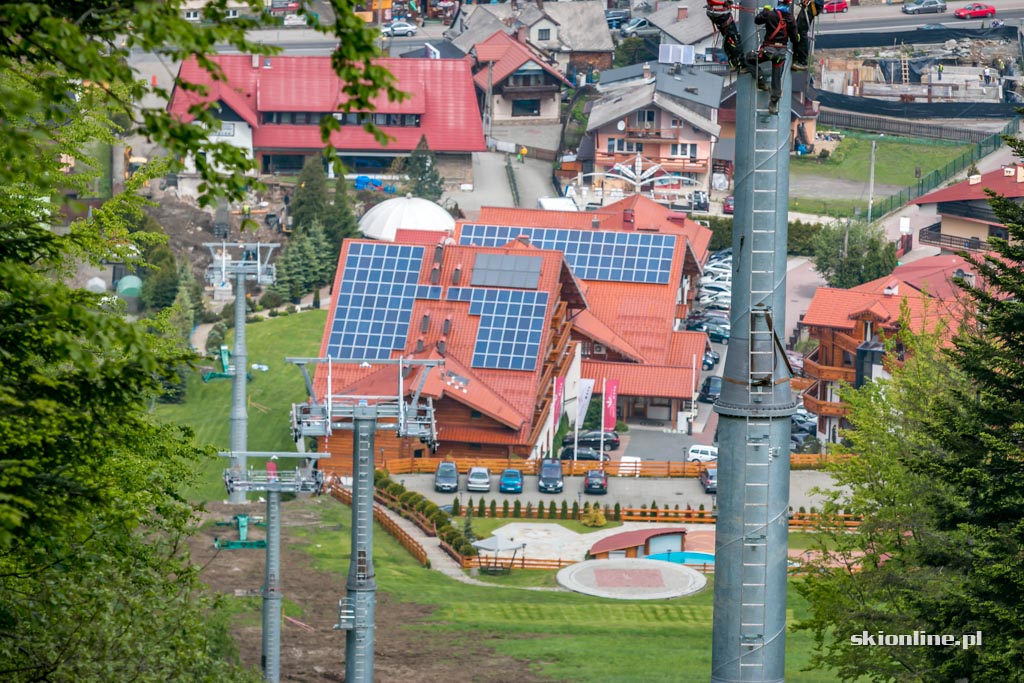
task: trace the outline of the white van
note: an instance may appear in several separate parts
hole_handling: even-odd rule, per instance
[[[717,461],[718,453],[718,448],[714,446],[697,444],[693,444],[688,450],[687,459],[690,462],[710,462]]]

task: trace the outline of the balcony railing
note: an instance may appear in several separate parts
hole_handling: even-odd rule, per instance
[[[941,222],[921,229],[919,233],[919,243],[932,245],[951,250],[981,251],[987,248],[987,239],[976,237],[967,238],[943,234],[941,230]]]
[[[843,332],[836,332],[833,337],[834,344],[845,351],[855,355],[859,346],[863,343],[863,340],[859,340]]]
[[[844,381],[851,384],[855,382],[856,374],[855,369],[842,367],[823,365],[811,359],[805,358],[804,363],[804,371],[806,375],[815,379],[826,381]]]
[[[710,161],[706,158],[693,158],[687,159],[678,157],[656,156],[645,148],[644,157],[660,165],[663,170],[672,172],[695,173],[707,173]],[[605,152],[597,152],[595,156],[596,165],[609,167],[619,163],[631,168],[635,162],[636,153],[625,153],[609,154]]]
[[[629,140],[650,140],[679,142],[678,129],[665,129],[641,127],[630,127],[625,130],[625,137]]]
[[[505,83],[497,91],[502,95],[514,99],[518,99],[549,96],[560,91],[561,87],[559,84],[514,85]]]
[[[818,398],[818,393],[823,390],[823,386],[821,382],[816,382],[804,392],[802,397],[805,408],[812,413],[819,416],[834,417],[844,416],[850,411],[846,404],[836,401],[823,400]]]

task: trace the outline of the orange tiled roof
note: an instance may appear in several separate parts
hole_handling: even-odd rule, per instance
[[[892,329],[899,319],[901,303],[905,301],[909,307],[911,327],[916,330],[931,329],[939,317],[949,317],[952,311],[949,302],[929,297],[904,282],[895,280],[890,275],[849,290],[822,287],[817,290],[802,320],[804,326],[826,327],[850,331],[855,327],[857,316],[868,311],[884,323],[884,327]],[[891,291],[895,282],[896,286],[895,293],[886,294],[885,289]]]
[[[708,348],[708,338],[705,332],[685,331],[679,331],[672,334],[670,338],[670,344],[668,356],[668,364],[676,366],[692,366],[695,357],[697,363],[701,363],[704,351]]]
[[[990,199],[985,189],[990,189],[1009,198],[1024,198],[1024,164],[1017,164],[981,175],[980,183],[972,184],[966,180],[951,186],[938,189],[911,201],[910,204],[928,204],[941,202],[986,200]],[[1005,170],[1010,169],[1010,175],[1006,175]]]
[[[976,274],[976,269],[971,263],[959,255],[949,254],[941,254],[924,258],[898,266],[893,272],[894,276],[923,292],[940,299],[950,299],[962,291],[952,281],[953,276],[958,270],[968,274]]]
[[[544,61],[539,55],[501,30],[498,30],[488,38],[476,44],[473,49],[479,63],[493,63],[493,67],[482,69],[474,75],[474,81],[481,90],[488,89],[488,78],[492,86],[501,83],[527,62],[532,62],[553,76],[564,85],[572,85],[563,75]]]
[[[603,378],[620,380],[618,395],[629,396],[642,396],[687,399],[693,398],[695,376],[692,368],[663,365],[646,365],[582,360],[580,374],[582,378],[588,378],[600,381]]]
[[[475,223],[529,227],[543,227],[584,230],[593,228],[593,220],[599,220],[598,230],[615,229],[616,218],[613,214],[602,211],[588,212],[498,207],[482,207]]]
[[[582,334],[594,341],[609,347],[622,354],[639,362],[646,362],[642,355],[627,341],[612,330],[592,313],[587,309],[573,318],[573,326]]]
[[[450,234],[434,230],[421,230],[402,228],[398,228],[395,232],[394,243],[434,245],[444,241]]]

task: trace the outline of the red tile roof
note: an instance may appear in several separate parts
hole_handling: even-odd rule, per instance
[[[474,81],[479,88],[486,91],[489,80],[492,86],[498,85],[526,63],[533,62],[566,86],[572,85],[560,72],[546,63],[541,56],[533,52],[527,47],[510,36],[502,30],[498,30],[488,38],[476,44],[473,49],[480,64],[494,63],[492,67],[482,68],[474,75]]]
[[[1024,197],[1024,164],[1008,166],[1002,169],[983,174],[979,183],[973,184],[966,180],[951,186],[939,189],[913,200],[910,204],[927,204],[943,202],[958,201],[989,200],[989,196],[985,190],[990,189],[1009,198],[1019,198]],[[1006,175],[1006,170],[1010,170],[1010,175]]]
[[[270,68],[253,67],[252,57],[245,55],[218,55],[211,58],[222,68],[227,81],[216,81],[192,59],[183,62],[179,74],[181,80],[206,86],[210,91],[204,96],[175,87],[168,107],[170,112],[190,121],[189,108],[194,104],[222,101],[254,128],[254,147],[264,149],[320,151],[323,147],[318,125],[262,125],[259,115],[264,112],[335,112],[346,99],[341,95],[340,82],[327,57],[269,57]],[[384,94],[373,99],[376,113],[421,114],[420,127],[401,127],[383,126],[382,130],[394,138],[387,148],[400,151],[411,151],[425,134],[431,150],[442,152],[467,152],[485,150],[481,119],[469,64],[467,60],[393,59],[384,58],[373,62],[394,74],[397,87],[410,95],[402,102],[390,102]],[[378,150],[382,146],[359,126],[345,126],[342,131],[331,134],[331,142],[340,150]]]
[[[593,545],[589,551],[591,555],[611,551],[644,546],[650,538],[663,535],[687,535],[687,530],[682,527],[672,528],[642,529],[620,533],[600,540]]]
[[[475,222],[484,224],[505,225],[525,227],[542,227],[572,229],[592,229],[594,219],[599,221],[598,230],[617,228],[614,215],[603,211],[585,212],[496,207],[482,207]]]
[[[584,310],[573,318],[573,327],[590,339],[606,346],[621,354],[638,362],[647,362],[644,358],[632,345],[599,319],[589,310]]]
[[[642,396],[687,399],[693,398],[694,373],[692,368],[664,365],[650,365],[584,360],[581,363],[580,377],[599,381],[603,378],[620,380],[618,392],[620,396]]]
[[[972,264],[961,256],[952,254],[941,254],[924,258],[898,266],[893,272],[893,276],[898,278],[919,290],[931,296],[941,299],[951,299],[963,291],[951,282],[955,273],[960,270],[966,274],[976,274],[976,269]]]
[[[435,245],[442,242],[449,237],[448,233],[434,230],[421,230],[398,228],[395,232],[394,242],[408,244],[412,244]]]
[[[853,330],[860,316],[868,312],[887,329],[893,329],[900,318],[900,306],[905,301],[909,309],[911,327],[915,330],[932,329],[936,321],[941,317],[949,318],[952,311],[952,303],[927,296],[905,282],[887,276],[849,290],[821,287],[816,291],[802,320],[804,326],[826,327],[843,330]],[[896,284],[896,293],[885,294],[885,289],[891,289],[891,284]]]

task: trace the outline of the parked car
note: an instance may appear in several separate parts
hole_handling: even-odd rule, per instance
[[[710,341],[719,343],[728,344],[730,337],[730,330],[720,325],[708,323],[705,328],[705,332],[706,332]]]
[[[578,451],[574,451],[573,446],[569,446],[562,449],[561,456],[561,460],[566,461],[570,461],[574,460],[581,461],[606,461],[610,460],[610,456],[606,452],[599,455],[596,450],[590,447],[579,447]]]
[[[698,480],[703,489],[706,494],[712,494],[717,493],[717,468],[708,468],[701,471]]]
[[[711,350],[709,350],[704,353],[702,360],[702,369],[706,371],[710,371],[716,366],[720,359],[720,354]]]
[[[716,324],[723,327],[728,328],[730,327],[729,315],[725,312],[711,309],[703,311],[703,320],[707,323]]]
[[[504,493],[521,493],[523,490],[523,475],[520,469],[509,468],[503,471],[499,479],[499,492]]]
[[[720,396],[722,385],[722,378],[718,376],[708,376],[703,382],[697,399],[699,402],[712,403]]]
[[[709,263],[723,259],[731,259],[732,255],[732,247],[714,252],[709,256],[708,263]]]
[[[692,462],[710,462],[717,461],[718,455],[718,447],[699,444],[694,444],[689,447],[687,454],[687,461]]]
[[[995,16],[996,12],[996,8],[990,5],[979,3],[971,3],[956,10],[954,14],[957,18],[964,19],[974,19]]]
[[[705,352],[705,358],[710,358],[714,365],[717,365],[721,359],[721,355],[716,351],[712,349],[707,349]]]
[[[817,420],[806,420],[794,414],[791,418],[791,435],[799,432],[814,435],[817,430]]]
[[[685,331],[706,331],[707,322],[701,319],[688,319],[685,324]]]
[[[902,6],[902,12],[909,14],[936,13],[944,13],[948,10],[945,0],[914,0],[913,2],[907,3]]]
[[[416,35],[418,28],[416,25],[403,21],[394,21],[383,26],[381,30],[383,35],[392,37],[399,36],[412,36]]]
[[[705,295],[711,295],[720,293],[724,293],[728,294],[731,293],[731,282],[711,281],[712,282],[701,283],[700,288]]]
[[[478,492],[489,492],[491,488],[490,470],[488,468],[476,466],[471,468],[467,477],[466,487],[467,491]]]
[[[628,9],[610,9],[605,11],[605,17],[609,28],[616,29],[630,21],[631,17],[631,11]]]
[[[602,432],[599,430],[581,432],[578,436],[578,440],[572,433],[563,438],[563,446],[572,446],[575,439],[580,447],[588,447],[594,449],[601,449],[602,443]],[[603,450],[615,450],[619,448],[620,444],[620,439],[618,433],[614,431],[605,431],[603,434]]]
[[[823,13],[848,13],[849,7],[847,0],[828,0],[823,7]]]
[[[725,198],[723,202],[723,214],[730,215],[734,214],[734,196],[729,195]]]
[[[562,464],[560,460],[554,459],[545,459],[541,462],[540,473],[538,479],[538,487],[540,492],[559,493],[563,491],[564,487],[564,482]]]
[[[620,29],[620,36],[625,37],[655,35],[660,34],[660,29],[652,24],[645,18],[638,17],[633,19]]]
[[[602,470],[595,469],[587,471],[584,480],[584,493],[605,494],[608,492],[608,478],[606,473]]]
[[[457,467],[455,463],[450,461],[445,461],[438,464],[435,474],[434,487],[436,492],[456,492],[459,488],[459,475]]]
[[[792,350],[787,350],[786,355],[794,374],[802,376],[804,369],[804,358],[803,354]]]
[[[726,298],[719,298],[705,305],[705,308],[709,310],[715,310],[727,312],[731,310],[731,296]]]

